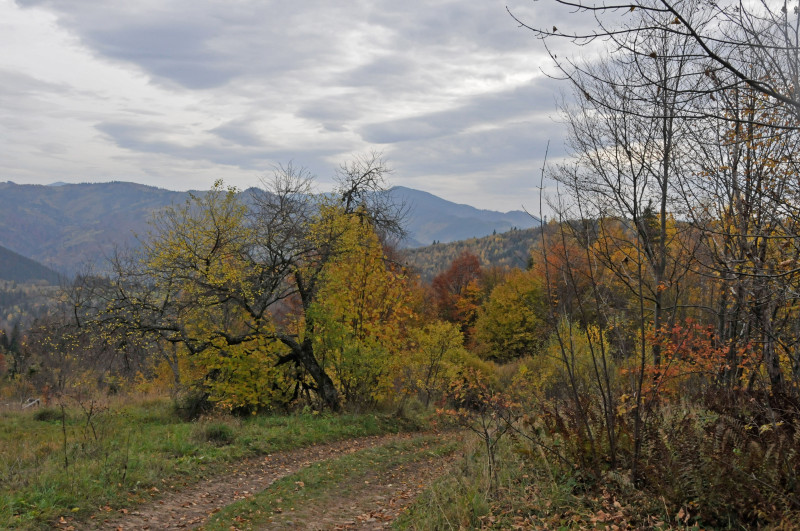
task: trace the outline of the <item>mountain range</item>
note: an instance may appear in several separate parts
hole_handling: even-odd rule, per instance
[[[155,212],[169,205],[183,203],[191,192],[178,192],[127,182],[116,182],[87,184],[23,185],[8,182],[0,184],[0,246],[38,262],[63,274],[71,275],[87,264],[101,266],[114,249],[137,246],[137,235],[144,236],[149,228],[148,222]],[[409,238],[404,242],[407,247],[418,247],[437,242],[449,242],[539,225],[539,220],[522,211],[500,212],[478,209],[468,205],[453,203],[429,193],[404,187],[395,187],[390,190],[393,199],[407,207],[406,226]]]

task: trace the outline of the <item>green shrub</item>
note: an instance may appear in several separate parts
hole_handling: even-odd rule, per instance
[[[61,410],[53,408],[43,408],[36,411],[33,416],[34,420],[46,422],[47,421],[61,421],[63,414]]]
[[[196,420],[203,414],[211,412],[215,405],[210,401],[208,393],[201,389],[195,389],[193,388],[186,391],[176,398],[175,405],[175,412],[180,419],[187,421]]]
[[[232,444],[236,438],[234,430],[230,425],[220,422],[214,422],[203,425],[201,429],[199,430],[197,438],[204,442],[206,442],[221,446]]]

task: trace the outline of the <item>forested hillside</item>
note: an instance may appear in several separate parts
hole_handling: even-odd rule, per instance
[[[35,319],[46,315],[55,304],[55,299],[58,292],[58,285],[50,285],[41,281],[33,283],[22,283],[0,280],[0,331],[5,330],[10,332],[14,327],[24,330],[31,326]]]
[[[531,228],[522,230],[516,229],[479,238],[473,238],[447,243],[438,242],[424,247],[403,250],[404,261],[417,272],[425,282],[429,282],[438,274],[446,269],[458,256],[467,251],[477,256],[484,267],[496,266],[507,269],[528,267],[531,262],[531,249],[540,242],[541,233],[539,228]]]
[[[56,272],[36,262],[0,246],[0,331],[5,330],[11,331],[15,326],[25,328],[30,325],[34,318],[45,314],[48,308],[52,306],[52,298],[62,279]]]

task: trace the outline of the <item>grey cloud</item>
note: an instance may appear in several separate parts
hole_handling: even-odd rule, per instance
[[[277,165],[286,163],[293,160],[302,161],[302,165],[314,173],[324,174],[330,171],[330,165],[324,159],[336,154],[336,150],[328,149],[309,150],[305,149],[287,149],[260,145],[259,147],[245,146],[223,146],[217,143],[208,141],[191,146],[185,146],[160,139],[168,130],[157,124],[144,125],[135,123],[105,122],[97,125],[96,129],[105,135],[119,147],[139,153],[153,153],[191,161],[204,160],[212,163],[260,172],[268,172]]]
[[[253,129],[253,125],[251,121],[243,120],[235,120],[226,123],[211,130],[210,132],[225,140],[241,146],[253,147],[263,145],[264,141]]]
[[[548,141],[552,140],[550,154],[553,158],[563,152],[554,138],[560,137],[558,124],[552,124],[548,128],[546,120],[518,122],[499,129],[466,133],[420,142],[414,142],[403,145],[403,161],[398,166],[398,172],[413,175],[438,174],[467,174],[480,171],[490,171],[501,166],[513,163],[529,164],[542,158]]]
[[[7,102],[12,98],[27,97],[37,95],[52,93],[62,93],[70,89],[66,86],[40,80],[20,72],[7,69],[0,68],[0,94]]]
[[[436,123],[438,120],[424,119],[415,119],[411,118],[367,126],[363,128],[362,133],[363,138],[369,142],[381,144],[390,144],[415,140],[423,140],[440,136],[449,132],[451,128],[446,128]]]
[[[97,130],[104,134],[118,146],[131,151],[166,155],[189,160],[206,160],[213,163],[234,166],[251,169],[262,168],[270,163],[269,152],[263,151],[225,148],[208,142],[192,146],[185,146],[159,139],[165,131],[161,126],[132,123],[104,122],[96,126]]]
[[[13,144],[20,146],[37,146],[41,149],[42,143],[46,141],[41,133],[48,127],[47,119],[58,115],[64,111],[51,101],[52,95],[63,95],[71,92],[70,87],[40,80],[26,74],[6,69],[0,69],[0,146],[5,147],[4,156],[9,156],[8,147]]]
[[[331,123],[332,122],[327,122],[322,124],[323,129],[329,132],[336,133],[340,133],[348,131],[347,127],[341,124]]]
[[[235,4],[219,1],[205,2],[201,5],[184,0],[158,4],[157,8],[117,1],[98,2],[79,0],[16,0],[19,5],[45,7],[60,14],[61,23],[76,32],[88,46],[104,56],[138,65],[157,79],[166,79],[188,88],[206,88],[222,86],[238,77],[288,73],[310,68],[324,68],[341,63],[350,53],[351,38],[362,32],[371,32],[378,36],[377,42],[358,42],[370,52],[386,51],[384,61],[354,70],[349,77],[353,86],[400,79],[410,83],[414,63],[438,53],[450,53],[453,58],[470,53],[509,52],[534,41],[529,33],[517,31],[501,2],[376,2],[338,4],[321,1],[304,2],[302,8],[278,2],[243,2]]]
[[[17,0],[18,4],[27,7],[45,7],[59,14],[60,23],[75,32],[88,47],[106,57],[136,64],[156,78],[167,79],[190,88],[207,88],[224,84],[234,75],[233,69],[226,65],[223,56],[208,45],[215,32],[213,22],[199,9],[178,10],[158,9],[148,13],[141,9],[137,10],[120,2],[88,2],[80,0]]]
[[[214,32],[204,24],[193,26],[165,22],[128,26],[106,30],[96,30],[87,34],[87,40],[99,52],[109,57],[139,64],[154,75],[158,77],[171,79],[186,87],[201,89],[223,85],[232,79],[237,73],[236,69],[226,64],[224,56],[210,48],[207,37]]]
[[[365,111],[360,105],[360,98],[355,98],[351,95],[340,95],[316,100],[301,107],[297,112],[298,116],[312,120],[317,121],[334,130],[339,129],[344,129],[343,124],[357,120],[363,116]]]
[[[77,33],[90,48],[107,57],[136,64],[158,80],[167,80],[191,89],[220,87],[239,77],[285,73],[335,60],[341,44],[336,31],[345,26],[343,18],[348,14],[329,9],[324,1],[303,6],[308,12],[280,3],[245,2],[235,5],[220,1],[198,4],[186,0],[160,4],[154,9],[121,2],[92,2],[61,0],[19,0],[20,5],[46,7],[60,14],[61,23]],[[321,28],[304,19],[316,9],[326,13],[334,23],[333,27]]]
[[[418,117],[371,124],[364,127],[361,132],[365,140],[379,144],[401,142],[418,138],[430,138],[438,136],[455,134],[474,126],[498,123],[511,119],[518,119],[554,109],[553,91],[555,87],[552,80],[544,78],[526,86],[493,94],[487,94],[476,96],[466,103],[455,109],[431,113]]]
[[[419,2],[411,7],[405,3],[383,2],[381,8],[372,12],[371,20],[382,26],[394,29],[398,34],[398,39],[404,44],[415,47],[428,46],[453,47],[464,52],[485,51],[510,51],[529,41],[532,37],[524,32],[514,32],[516,24],[506,11],[506,2],[499,1],[481,2],[448,1],[435,3]],[[415,16],[408,16],[409,10],[414,10]],[[524,3],[511,1],[511,5]]]
[[[414,62],[411,58],[388,54],[383,54],[376,59],[364,65],[351,70],[341,77],[337,81],[346,86],[360,87],[369,86],[389,87],[418,83],[422,81],[414,77],[420,75]]]

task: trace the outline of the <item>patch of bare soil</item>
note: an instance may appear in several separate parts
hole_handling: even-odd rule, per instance
[[[140,530],[157,530],[194,528],[203,524],[209,516],[234,501],[248,497],[266,488],[273,482],[315,462],[387,443],[392,440],[412,437],[411,433],[368,437],[346,440],[253,458],[237,462],[224,472],[178,492],[168,492],[155,501],[127,510],[123,509],[116,513],[102,513],[94,517],[87,525],[89,529]]]

